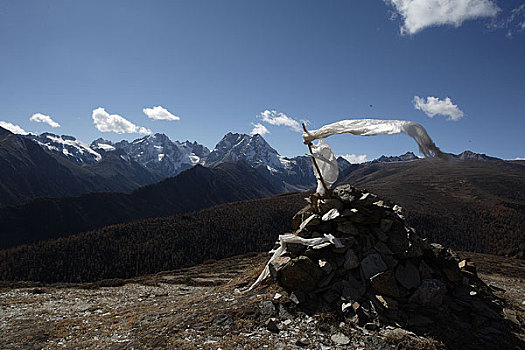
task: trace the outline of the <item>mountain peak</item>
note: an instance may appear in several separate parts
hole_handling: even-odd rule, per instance
[[[387,156],[383,155],[380,157],[372,161],[374,163],[398,162],[403,161],[410,161],[419,159],[418,155],[417,157],[413,152],[406,152],[405,154],[398,156]]]
[[[46,132],[39,135],[33,134],[24,135],[24,137],[35,142],[47,151],[65,158],[77,164],[90,164],[101,160],[102,156],[88,145],[72,136],[68,135],[58,135]]]
[[[468,150],[465,151],[457,155],[456,157],[462,160],[501,160],[498,158],[489,156],[485,154],[476,153],[472,151]]]
[[[261,135],[251,135],[234,133],[228,132],[221,140],[207,158],[205,164],[211,167],[215,166],[220,163],[233,162],[243,159],[247,161],[251,166],[265,165],[274,169],[283,167],[280,157],[277,151],[271,147]]]

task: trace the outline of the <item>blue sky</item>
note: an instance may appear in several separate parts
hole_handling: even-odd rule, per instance
[[[307,153],[299,132],[293,130],[293,121],[307,120],[311,130],[342,119],[371,118],[414,120],[423,125],[443,151],[458,153],[467,149],[507,159],[525,157],[525,1],[456,0],[248,1],[24,1],[0,1],[0,120],[37,134],[46,131],[74,136],[88,143],[99,137],[116,141],[141,137],[140,132],[163,132],[174,140],[195,140],[211,148],[228,132],[250,133],[258,122],[270,132],[263,136],[283,155],[292,156]],[[338,134],[328,140],[336,154],[365,155],[370,160],[383,154],[394,155],[417,150],[415,143],[404,135],[365,137]],[[162,106],[149,114],[160,119],[152,119],[142,110]],[[265,121],[261,113],[267,110],[276,110]],[[415,96],[420,97],[419,109],[415,108]],[[51,127],[53,121],[61,127]]]

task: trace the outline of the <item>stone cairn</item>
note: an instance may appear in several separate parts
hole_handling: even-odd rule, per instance
[[[460,261],[454,252],[435,243],[429,243],[417,236],[415,230],[407,225],[400,207],[378,199],[376,195],[361,191],[349,185],[336,187],[329,198],[320,198],[315,193],[306,200],[310,203],[293,217],[294,235],[309,239],[331,234],[338,240],[338,248],[331,241],[312,246],[295,243],[286,243],[286,252],[269,263],[271,277],[289,294],[289,299],[297,308],[310,312],[336,311],[354,319],[357,324],[373,329],[380,325],[389,324],[404,327],[420,327],[435,326],[434,323],[451,324],[478,329],[481,337],[502,332],[501,316],[502,300],[495,296],[489,287],[478,278],[474,263],[468,260]]]

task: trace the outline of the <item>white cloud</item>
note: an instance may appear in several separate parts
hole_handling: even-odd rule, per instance
[[[1,127],[15,134],[28,135],[26,134],[30,134],[27,132],[19,126],[11,123],[10,122],[0,121],[0,127]]]
[[[49,125],[54,128],[56,128],[60,127],[60,124],[52,119],[50,116],[39,113],[35,113],[37,114],[33,114],[30,118],[30,121],[45,123]]]
[[[92,118],[97,129],[102,132],[114,132],[119,134],[128,133],[138,133],[147,135],[151,134],[151,130],[136,125],[119,115],[115,114],[110,115],[110,114],[106,112],[104,108],[100,107],[92,111]]]
[[[443,115],[448,117],[447,120],[456,121],[460,119],[464,116],[464,112],[460,110],[458,106],[453,104],[450,98],[446,97],[443,101],[438,98],[430,96],[425,99],[418,96],[414,96],[413,102],[416,109],[424,112],[427,116],[431,118],[437,115]]]
[[[283,113],[278,112],[274,110],[266,110],[259,114],[259,118],[264,122],[272,125],[281,126],[287,126],[291,129],[297,132],[302,132],[302,129],[300,123],[292,118],[289,117]]]
[[[506,30],[506,36],[511,39],[514,35],[525,31],[525,4],[521,4],[521,5],[511,10],[506,12],[502,11],[499,16],[486,26],[492,30],[502,29]]]
[[[360,155],[352,154],[348,154],[344,155],[340,155],[349,162],[353,164],[357,164],[367,162],[367,155],[365,154]]]
[[[404,21],[401,31],[402,34],[414,34],[428,27],[446,25],[461,26],[464,21],[479,18],[496,16],[500,10],[493,0],[383,0],[395,8]]]
[[[156,120],[162,120],[175,121],[180,120],[180,117],[172,114],[166,109],[161,106],[155,106],[157,107],[149,108],[144,108],[143,111],[148,117],[148,118]]]
[[[525,160],[525,157],[517,157],[513,160]]]
[[[253,128],[250,134],[251,135],[259,134],[259,135],[263,136],[269,133],[269,131],[263,124],[259,123],[252,123],[253,127]]]

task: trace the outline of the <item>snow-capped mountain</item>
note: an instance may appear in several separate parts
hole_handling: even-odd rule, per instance
[[[115,143],[102,139],[98,139],[92,142],[91,148],[104,155],[113,154],[118,154],[122,159],[135,161],[147,168],[155,171],[161,174],[165,177],[171,177],[197,164],[202,164],[204,159],[208,156],[209,151],[206,147],[194,142],[185,141],[185,142],[172,141],[164,134],[156,133],[158,134],[150,135],[134,140],[132,143],[125,140]]]
[[[102,155],[95,151],[88,145],[72,136],[64,135],[59,136],[51,133],[44,133],[39,135],[33,134],[23,135],[25,137],[38,143],[44,149],[54,154],[59,155],[79,165],[86,164],[91,164],[102,159]]]
[[[182,142],[170,140],[166,135],[158,133],[140,138],[131,142],[124,140],[116,143],[102,138],[93,141],[89,146],[71,136],[60,136],[47,133],[40,135],[28,135],[27,137],[35,141],[46,150],[66,158],[76,164],[90,166],[98,164],[100,160],[107,160],[114,164],[116,157],[130,164],[129,168],[137,172],[137,165],[130,166],[136,162],[151,172],[152,177],[163,178],[175,176],[181,172],[198,164],[208,167],[214,167],[220,164],[240,161],[244,161],[263,175],[274,185],[286,191],[309,189],[315,185],[316,181],[312,171],[312,164],[310,158],[306,156],[300,156],[292,158],[281,156],[275,149],[271,147],[261,135],[257,134],[252,136],[244,134],[232,133],[226,134],[211,152],[208,148],[195,142],[186,141]],[[339,157],[338,162],[341,170],[347,167],[350,163]]]
[[[210,153],[204,163],[205,166],[212,167],[222,163],[241,160],[245,161],[260,172],[266,175],[268,179],[285,191],[309,189],[315,186],[316,180],[313,174],[311,161],[309,157],[305,156],[300,156],[289,158],[282,156],[274,149],[270,146],[262,136],[258,134],[251,136],[245,134],[229,133],[223,137],[223,138]],[[341,170],[345,168],[350,164],[341,157],[338,161]]]
[[[207,167],[212,167],[225,162],[234,162],[240,160],[244,160],[254,167],[262,165],[266,166],[270,169],[276,169],[283,168],[285,164],[276,150],[269,145],[262,136],[258,134],[251,136],[245,134],[227,133],[211,152],[204,163]]]
[[[501,160],[500,158],[492,157],[485,154],[481,154],[473,152],[469,150],[465,151],[453,157],[460,159],[461,160],[481,160],[488,161],[497,160]]]
[[[417,160],[420,158],[412,152],[408,152],[404,154],[399,156],[387,156],[383,155],[380,157],[372,161],[372,163],[380,163],[393,162],[408,161]]]

